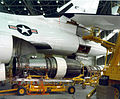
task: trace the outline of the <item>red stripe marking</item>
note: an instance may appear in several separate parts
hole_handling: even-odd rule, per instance
[[[31,32],[36,32],[34,33],[38,32],[35,30],[31,30]]]
[[[17,29],[17,27],[11,26],[10,25],[10,29]]]

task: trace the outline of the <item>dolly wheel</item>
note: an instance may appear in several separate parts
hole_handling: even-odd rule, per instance
[[[20,86],[17,84],[13,84],[11,88],[14,89],[18,88]]]
[[[115,99],[119,99],[119,90],[116,88],[114,88],[114,97]]]
[[[74,94],[75,92],[75,87],[74,86],[70,86],[68,89],[68,93],[70,94]]]
[[[26,88],[22,87],[19,87],[17,91],[17,94],[22,96],[26,94]]]

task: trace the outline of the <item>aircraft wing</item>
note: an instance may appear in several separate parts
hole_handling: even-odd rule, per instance
[[[92,27],[90,26],[98,27],[104,30],[109,30],[120,29],[120,16],[108,15],[94,15],[80,14],[75,14],[73,18],[72,16],[72,20],[76,21],[78,24],[81,24],[85,26],[86,27]]]
[[[120,1],[116,1],[112,0],[114,1],[100,0],[71,0],[71,1],[61,7],[62,8],[60,8],[56,10],[60,13],[70,14],[74,15],[70,18],[73,20],[78,24],[83,25],[83,27],[89,27],[93,26],[94,27],[98,27],[104,30],[108,30],[119,29],[120,27],[120,9],[119,5]]]

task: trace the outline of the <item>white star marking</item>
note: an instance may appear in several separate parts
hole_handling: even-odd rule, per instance
[[[26,32],[29,36],[30,35],[28,31],[29,30],[31,29],[28,29],[23,26],[21,27],[20,27],[22,31],[22,33]]]

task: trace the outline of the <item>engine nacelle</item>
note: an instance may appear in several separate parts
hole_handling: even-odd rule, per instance
[[[8,63],[10,60],[12,56],[13,48],[13,40],[12,36],[0,35],[0,62],[3,63]]]

